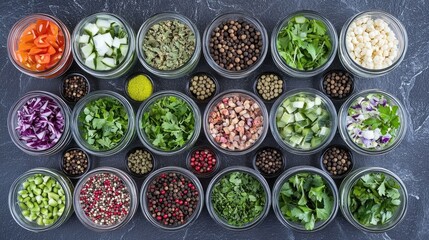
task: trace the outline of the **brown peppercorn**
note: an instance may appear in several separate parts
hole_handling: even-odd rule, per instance
[[[324,167],[331,175],[336,176],[340,176],[346,174],[351,168],[352,163],[351,158],[351,154],[349,150],[342,147],[338,147],[334,146],[327,149],[324,153],[322,157],[322,163]]]
[[[344,72],[340,70],[336,70],[330,72],[325,75],[323,81],[322,86],[323,84],[323,89],[328,96],[335,99],[342,99],[347,97],[351,94],[353,87],[353,78],[348,72]]]
[[[154,167],[154,161],[151,153],[145,150],[141,149],[134,149],[128,154],[127,161],[127,166],[129,170],[133,173],[137,175],[142,175],[147,174],[147,173],[152,171]]]
[[[262,173],[266,175],[273,175],[279,173],[279,171],[283,168],[283,164],[284,164],[282,155],[281,151],[278,150],[273,148],[267,148],[260,150],[256,155],[255,164],[256,168]]]

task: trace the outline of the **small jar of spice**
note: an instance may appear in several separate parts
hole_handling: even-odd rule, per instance
[[[152,153],[145,149],[141,147],[137,147],[132,149],[126,154],[125,160],[125,164],[128,171],[132,176],[139,178],[144,177],[148,174],[156,169],[157,165],[157,162],[154,157]]]
[[[216,96],[219,91],[219,84],[217,80],[212,75],[208,73],[201,72],[199,73],[195,73],[190,79],[187,85],[187,91],[189,96],[194,99],[198,102],[206,102],[212,98],[212,97]]]
[[[141,102],[145,100],[151,96],[155,90],[154,88],[155,86],[152,79],[147,75],[143,73],[138,73],[131,75],[125,82],[125,86],[124,88],[126,96],[130,99],[137,102]]]
[[[63,152],[63,153],[60,158],[60,169],[71,179],[77,179],[88,172],[91,166],[91,163],[89,155],[83,150],[79,148],[70,148]]]
[[[60,85],[60,91],[62,98],[66,101],[70,103],[74,103],[78,101],[90,92],[90,84],[87,78],[83,75],[79,73],[71,73],[64,77],[64,78]]]

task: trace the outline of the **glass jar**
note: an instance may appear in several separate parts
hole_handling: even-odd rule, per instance
[[[333,221],[338,211],[339,205],[339,195],[338,190],[335,183],[332,178],[323,171],[317,168],[310,166],[297,166],[289,169],[279,176],[275,183],[273,187],[272,198],[272,203],[274,212],[279,221],[285,226],[294,230],[301,232],[310,233],[318,231],[324,228]],[[333,207],[331,212],[326,220],[322,221],[317,221],[314,226],[314,230],[306,230],[303,224],[294,222],[288,220],[283,216],[279,202],[280,194],[283,184],[291,177],[300,173],[307,173],[319,175],[323,179],[325,183],[329,188],[332,193],[333,197]]]
[[[106,90],[98,90],[88,94],[80,100],[78,102],[75,106],[72,113],[72,132],[74,139],[78,145],[80,147],[87,152],[92,155],[99,156],[110,156],[118,153],[127,147],[128,145],[133,139],[135,135],[135,118],[134,111],[131,105],[126,98],[119,94],[115,92]],[[80,115],[85,109],[86,105],[101,98],[111,98],[119,101],[125,109],[127,113],[128,117],[127,129],[122,138],[115,146],[109,149],[101,150],[96,149],[91,146],[83,137],[81,131],[81,123],[79,119]]]
[[[355,83],[354,76],[348,72],[343,70],[333,69],[335,70],[329,70],[323,74],[324,75],[320,78],[319,85],[319,90],[322,92],[331,99],[333,103],[341,103],[345,101],[347,99],[354,93],[355,89]],[[331,96],[333,95],[328,94],[324,85],[325,79],[330,75],[335,73],[336,74],[341,73],[345,75],[346,74],[348,74],[350,81],[350,90],[347,94],[343,94],[343,97],[341,98]]]
[[[66,146],[70,143],[71,139],[70,126],[71,125],[70,118],[70,109],[64,101],[58,96],[54,94],[48,92],[42,91],[30,91],[18,100],[12,107],[9,112],[8,117],[8,131],[13,143],[21,150],[26,153],[30,155],[37,156],[50,156],[55,154],[61,151]],[[57,143],[51,147],[47,149],[43,150],[36,150],[27,146],[21,139],[16,130],[18,123],[18,119],[17,112],[21,110],[26,103],[30,100],[39,97],[45,97],[51,99],[61,110],[64,119],[64,123],[63,132]]]
[[[203,118],[204,119],[203,126],[204,132],[207,138],[211,145],[221,152],[226,154],[235,155],[243,155],[252,151],[258,147],[264,140],[269,128],[268,112],[265,105],[259,97],[252,93],[248,91],[239,89],[232,89],[223,92],[214,97],[208,104],[205,110]],[[215,109],[217,104],[227,97],[240,97],[251,100],[258,105],[261,111],[263,122],[262,130],[259,136],[252,145],[242,150],[231,150],[227,148],[222,147],[219,143],[216,142],[210,131],[210,124],[209,120],[211,112]]]
[[[161,168],[149,174],[143,183],[140,193],[140,202],[143,214],[148,221],[154,226],[158,228],[163,230],[174,231],[180,230],[188,227],[192,225],[199,216],[202,210],[204,203],[204,191],[202,186],[199,180],[194,174],[187,170],[180,167],[172,166]],[[158,177],[162,174],[166,174],[168,173],[174,173],[182,175],[190,180],[194,185],[199,193],[198,198],[198,202],[195,210],[194,210],[192,215],[188,218],[184,224],[177,226],[166,226],[160,223],[154,218],[152,216],[149,209],[147,196],[149,185]]]
[[[112,13],[100,12],[91,15],[81,20],[76,26],[73,32],[72,37],[72,46],[73,56],[77,64],[86,72],[90,74],[95,77],[102,79],[113,79],[118,78],[125,74],[132,68],[136,61],[135,51],[136,47],[136,36],[134,31],[129,24],[122,18]],[[79,40],[81,34],[85,32],[84,27],[89,23],[95,23],[97,18],[99,18],[115,22],[127,32],[127,36],[128,50],[125,57],[119,65],[109,70],[95,70],[91,68],[86,65],[79,45],[80,45]]]
[[[247,15],[243,13],[227,13],[218,16],[207,26],[204,32],[203,37],[203,53],[206,60],[210,67],[223,77],[231,79],[236,79],[243,78],[248,76],[258,68],[263,62],[266,56],[268,49],[268,35],[266,30],[263,24],[257,19],[253,17]],[[238,21],[240,20],[248,23],[252,25],[261,32],[262,41],[263,43],[262,48],[260,52],[259,58],[248,68],[244,70],[238,71],[232,71],[221,67],[215,62],[210,53],[210,41],[211,35],[215,28],[217,28],[220,24],[230,20]]]
[[[405,28],[399,20],[390,14],[382,11],[365,11],[357,14],[352,17],[344,24],[340,34],[339,41],[339,58],[343,66],[350,72],[357,76],[368,78],[373,78],[381,76],[386,74],[390,72],[396,68],[403,60],[407,50],[408,44],[408,38],[407,33]],[[347,33],[350,26],[358,19],[364,17],[368,17],[372,19],[381,19],[387,23],[390,28],[394,33],[398,41],[398,56],[394,59],[392,64],[388,67],[381,69],[369,69],[358,64],[352,59],[347,49],[346,42]]]
[[[70,33],[65,24],[55,17],[47,14],[39,13],[30,15],[20,20],[13,25],[9,33],[7,43],[7,47],[9,58],[10,60],[17,69],[23,73],[32,77],[44,79],[49,79],[58,77],[65,73],[70,67],[73,61],[73,58],[71,52],[71,46]],[[63,54],[61,58],[58,63],[46,70],[42,71],[32,71],[21,66],[17,59],[15,52],[18,48],[19,42],[21,35],[29,25],[35,23],[39,19],[43,20],[47,20],[53,22],[58,26],[60,32],[62,32],[64,36],[64,45]]]
[[[201,127],[201,114],[198,107],[193,100],[184,94],[180,92],[169,90],[171,91],[161,91],[154,94],[140,105],[136,115],[137,121],[137,133],[140,140],[143,144],[148,149],[156,154],[164,156],[169,156],[176,155],[183,152],[192,147],[198,138],[200,133]],[[156,101],[166,97],[175,97],[186,102],[191,109],[193,113],[194,121],[194,131],[191,138],[187,141],[184,145],[177,149],[169,151],[161,149],[156,146],[154,146],[142,128],[142,120],[143,116],[152,106]]]
[[[207,102],[218,94],[220,90],[220,85],[217,79],[211,74],[207,72],[199,72],[192,74],[192,75],[189,79],[186,85],[186,91],[187,95],[191,98],[197,103],[203,104],[207,103]],[[191,83],[193,78],[195,77],[199,77],[200,76],[206,76],[213,81],[214,85],[215,85],[215,89],[214,91],[209,97],[202,100],[200,99],[198,99],[197,95],[192,92],[191,89]]]
[[[303,78],[309,78],[317,75],[323,72],[330,66],[334,59],[336,55],[338,46],[338,37],[335,29],[331,22],[327,18],[323,17],[320,13],[314,11],[306,10],[295,12],[278,22],[273,31],[271,37],[271,52],[273,60],[276,66],[282,71],[292,77]],[[303,16],[309,19],[314,19],[322,22],[326,25],[327,32],[330,38],[332,47],[330,51],[329,56],[324,64],[314,69],[310,70],[301,70],[293,68],[288,65],[280,54],[277,48],[277,39],[280,32],[288,23],[292,18],[297,16]]]
[[[342,179],[350,173],[353,169],[355,164],[355,160],[351,151],[348,147],[341,145],[331,145],[325,148],[325,149],[320,156],[319,159],[320,168],[324,171],[332,178],[335,180],[340,179]],[[347,158],[351,163],[348,167],[347,171],[343,172],[342,174],[336,175],[330,172],[323,162],[324,160],[324,156],[327,151],[335,147],[338,149],[343,150],[346,152]],[[338,163],[342,160],[338,159]],[[338,169],[338,165],[337,164],[336,169]],[[329,164],[329,159],[328,162]]]
[[[405,108],[401,102],[394,96],[388,93],[378,89],[368,89],[355,94],[350,97],[341,107],[338,114],[339,128],[339,132],[342,138],[348,146],[354,151],[360,154],[371,156],[372,155],[381,155],[389,152],[396,148],[401,142],[405,136],[408,124],[408,118],[406,117]],[[400,122],[400,126],[396,135],[395,140],[390,143],[383,148],[379,149],[367,149],[362,147],[357,144],[353,140],[350,136],[347,127],[347,123],[348,111],[356,100],[361,98],[365,98],[369,94],[380,94],[384,96],[389,104],[393,106],[398,106],[397,114],[399,117]]]
[[[143,178],[149,175],[150,173],[155,171],[158,167],[158,161],[152,153],[146,149],[142,147],[137,147],[130,149],[126,154],[124,160],[125,167],[128,173],[132,176],[136,178]],[[130,169],[129,164],[128,166],[129,161],[128,159],[131,154],[136,152],[137,150],[144,151],[148,152],[152,160],[152,169],[149,171],[143,174],[140,174],[136,173]]]
[[[9,209],[11,213],[13,218],[16,222],[20,226],[25,229],[34,232],[40,232],[50,230],[57,228],[67,221],[73,213],[73,185],[69,179],[62,173],[58,171],[52,169],[44,168],[35,168],[26,172],[16,179],[12,184],[9,192],[8,199]],[[28,220],[23,216],[19,205],[17,201],[18,196],[18,192],[23,189],[22,185],[27,179],[36,174],[41,174],[50,177],[59,183],[64,191],[65,197],[65,205],[63,213],[52,225],[46,226],[40,226],[36,223]]]
[[[268,146],[260,148],[256,151],[252,158],[252,164],[253,168],[257,171],[263,176],[268,179],[269,178],[275,178],[285,171],[286,167],[286,157],[282,152],[281,150],[274,147]],[[263,151],[265,150],[269,150],[269,149],[277,151],[281,156],[282,165],[280,169],[273,173],[269,174],[266,173],[259,169],[260,168],[256,165],[256,161],[258,158],[258,154]]]
[[[179,78],[191,72],[197,65],[199,61],[201,53],[201,38],[197,26],[190,20],[186,17],[182,15],[176,13],[168,12],[159,13],[146,20],[141,26],[137,35],[137,55],[141,63],[148,71],[157,76],[162,78],[171,79]],[[145,55],[143,51],[143,42],[147,32],[155,24],[165,21],[171,21],[176,20],[188,26],[194,34],[195,38],[195,49],[192,55],[188,61],[180,67],[176,69],[172,70],[161,70],[151,66],[151,65],[146,62]]]
[[[259,174],[256,170],[247,167],[239,166],[232,166],[224,169],[214,176],[210,182],[207,188],[206,193],[206,200],[207,209],[210,215],[215,222],[225,228],[229,230],[240,231],[247,230],[255,227],[261,223],[265,218],[267,216],[270,209],[271,201],[271,193],[270,188],[267,182],[263,176]],[[256,179],[260,183],[264,190],[265,194],[265,204],[263,209],[259,216],[252,221],[242,226],[238,226],[230,224],[224,219],[220,216],[218,216],[214,208],[212,201],[212,191],[215,185],[224,177],[229,174],[235,172],[241,172],[249,175]]]
[[[201,146],[196,146],[191,149],[188,154],[186,158],[186,167],[187,167],[189,171],[193,172],[197,177],[202,178],[208,178],[213,176],[220,169],[221,163],[220,155],[214,150],[211,148],[207,146],[203,146],[199,145]],[[215,165],[211,172],[207,172],[203,173],[196,171],[192,165],[191,164],[191,159],[194,152],[198,151],[202,151],[204,150],[208,150],[208,152],[212,154],[216,161]]]
[[[355,227],[363,231],[378,233],[384,232],[392,229],[401,222],[404,218],[407,211],[408,205],[408,193],[405,185],[402,181],[397,175],[390,171],[386,169],[378,167],[364,167],[356,170],[350,173],[342,182],[339,189],[340,195],[340,208],[343,215],[349,223],[350,223]],[[390,220],[386,223],[382,225],[369,226],[359,223],[354,217],[351,211],[349,206],[351,201],[350,197],[351,191],[353,187],[362,176],[369,174],[370,173],[382,173],[391,178],[400,186],[399,193],[400,191],[400,204]]]
[[[87,173],[88,173],[91,168],[92,164],[93,166],[92,160],[89,154],[82,149],[77,147],[72,147],[67,149],[60,155],[59,160],[59,167],[63,174],[65,174],[69,179],[73,179],[73,180],[81,178],[81,177]],[[66,167],[64,161],[66,152],[67,153],[71,151],[80,151],[86,156],[87,162],[87,168],[86,168],[83,173],[76,175],[71,174],[64,168]]]
[[[81,97],[85,96],[87,94],[91,91],[90,83],[87,77],[79,73],[75,72],[67,74],[63,79],[62,79],[60,84],[59,85],[59,91],[60,95],[65,102],[72,105],[76,103],[79,100],[75,99],[71,99],[68,97],[67,96],[65,90],[66,85],[69,85],[65,82],[69,79],[72,79],[73,77],[82,78],[84,81],[87,87],[85,92],[82,93]],[[79,89],[75,89],[76,92]]]
[[[74,191],[73,197],[73,201],[76,215],[80,222],[86,227],[91,230],[99,232],[103,232],[115,230],[120,228],[127,224],[132,218],[136,212],[138,207],[138,193],[137,186],[134,180],[127,174],[121,170],[116,168],[110,167],[101,167],[94,169],[83,176],[78,182]],[[82,208],[80,201],[80,197],[82,189],[85,185],[89,179],[98,174],[111,174],[117,176],[124,184],[129,193],[130,201],[130,205],[128,214],[124,218],[123,220],[115,224],[109,225],[104,225],[98,224],[89,219]]]
[[[282,95],[276,100],[271,109],[270,114],[270,119],[271,131],[274,138],[281,147],[291,153],[301,155],[308,155],[313,154],[321,150],[327,146],[331,142],[335,135],[337,127],[338,122],[337,117],[337,113],[335,107],[330,99],[324,94],[314,89],[308,88],[304,88],[300,89],[295,89],[287,92]],[[324,138],[320,144],[312,148],[304,149],[299,147],[295,147],[285,142],[282,138],[279,132],[277,125],[276,118],[277,112],[282,103],[288,99],[299,94],[305,94],[306,96],[319,97],[326,110],[328,111],[330,118],[330,131],[328,136]]]

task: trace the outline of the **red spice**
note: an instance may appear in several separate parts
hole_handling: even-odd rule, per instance
[[[210,149],[204,148],[206,149],[196,150],[191,154],[190,163],[190,165],[193,171],[197,174],[203,174],[210,173],[214,170],[217,163],[217,160],[215,154]]]
[[[128,215],[130,208],[130,194],[124,182],[118,176],[111,173],[98,173],[89,178],[80,191],[80,204],[86,216],[95,223],[101,225],[113,225],[120,222]]]

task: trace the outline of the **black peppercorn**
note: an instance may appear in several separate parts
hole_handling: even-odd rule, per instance
[[[256,153],[255,165],[258,170],[262,173],[266,175],[273,175],[277,173],[283,168],[283,164],[284,164],[281,151],[278,150],[273,148],[266,148]]]
[[[345,174],[349,172],[352,166],[352,160],[350,152],[346,149],[341,147],[338,147],[334,146],[327,149],[322,156],[322,163],[326,171],[330,173],[331,175],[336,176],[340,176]]]
[[[323,83],[323,88],[326,94],[332,98],[337,99],[342,99],[348,97],[351,93],[353,89],[353,81],[352,77],[348,72],[340,71],[331,71],[324,76]]]

